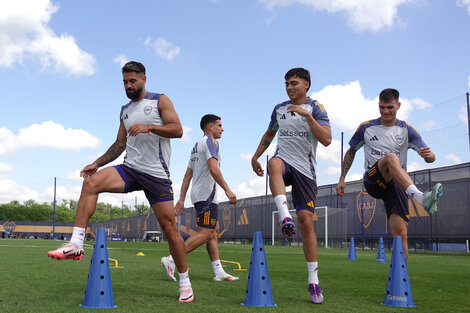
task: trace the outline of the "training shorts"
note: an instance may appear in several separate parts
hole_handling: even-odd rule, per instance
[[[125,188],[124,193],[140,190],[143,190],[151,206],[158,202],[173,201],[173,196],[172,183],[170,179],[166,179],[158,178],[134,169],[124,164],[114,166],[119,173],[125,184]]]
[[[196,222],[197,226],[205,228],[213,229],[216,227],[218,214],[218,209],[219,205],[214,203],[209,203],[205,201],[195,202],[194,206],[196,210]]]
[[[406,221],[409,221],[409,212],[408,197],[406,193],[395,181],[392,180],[386,184],[385,180],[379,170],[377,161],[369,170],[365,172],[363,180],[365,188],[369,195],[377,199],[382,199],[386,210],[387,218],[389,218],[393,212],[401,217]]]

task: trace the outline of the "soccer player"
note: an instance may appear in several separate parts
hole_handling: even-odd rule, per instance
[[[91,217],[95,211],[98,195],[103,192],[125,193],[137,190],[143,190],[156,215],[166,237],[169,243],[169,249],[174,257],[180,280],[180,302],[191,302],[194,298],[188,273],[183,239],[178,231],[173,211],[173,194],[169,172],[171,148],[170,143],[170,138],[179,138],[183,135],[182,125],[170,99],[163,94],[147,92],[145,87],[146,79],[145,67],[141,63],[132,61],[125,64],[122,69],[123,82],[126,94],[131,101],[121,108],[120,117],[120,124],[116,140],[104,154],[92,163],[86,166],[81,170],[80,174],[84,179],[76,215],[75,225],[70,242],[53,251],[47,252],[48,256],[59,260],[68,259],[80,260],[84,257],[83,246],[85,231]],[[123,151],[127,151],[124,164],[98,169],[119,157]]]
[[[278,134],[278,141],[275,155],[268,161],[269,184],[276,206],[279,211],[281,222],[281,230],[286,237],[291,237],[295,235],[295,227],[288,209],[285,186],[292,185],[292,197],[295,210],[296,209],[302,240],[304,254],[307,262],[308,274],[308,288],[312,302],[318,304],[323,302],[322,290],[319,285],[318,272],[317,240],[313,225],[314,210],[317,190],[316,177],[317,170],[316,157],[316,151],[318,142],[325,146],[329,145],[332,139],[330,125],[326,110],[318,101],[310,99],[306,94],[311,84],[309,72],[302,68],[294,68],[285,73],[285,86],[287,94],[290,100],[283,102],[274,107],[269,125],[251,161],[254,172],[259,176],[264,176],[264,170],[257,160],[270,145],[277,132]]]
[[[350,147],[345,154],[340,178],[336,188],[338,195],[344,196],[346,175],[352,164],[357,150],[364,146],[365,162],[364,185],[366,190],[372,197],[383,200],[391,230],[393,236],[401,236],[406,262],[408,258],[408,251],[407,236],[409,216],[408,196],[416,200],[430,215],[437,211],[437,200],[442,196],[443,188],[440,183],[435,184],[433,190],[423,194],[413,183],[406,171],[407,159],[407,150],[411,148],[417,152],[428,163],[435,162],[435,155],[422,139],[418,132],[411,126],[404,121],[397,119],[396,115],[401,105],[399,101],[399,92],[395,89],[384,89],[379,96],[379,107],[380,117],[363,123],[359,126],[349,142]]]
[[[188,166],[182,183],[180,197],[175,206],[175,214],[182,215],[184,208],[184,203],[189,186],[192,180],[191,200],[196,211],[196,221],[198,229],[198,233],[185,241],[185,252],[189,253],[205,243],[213,268],[215,281],[238,281],[238,277],[232,276],[224,271],[220,261],[217,240],[219,225],[217,218],[218,211],[217,190],[217,184],[223,189],[231,204],[235,204],[237,200],[235,195],[230,189],[223,177],[220,167],[221,159],[219,153],[219,146],[217,140],[221,138],[223,130],[221,118],[212,114],[208,114],[203,116],[200,122],[200,126],[204,135],[195,145],[192,150]],[[170,280],[175,281],[174,272],[175,264],[172,255],[161,257],[161,263],[166,273]]]

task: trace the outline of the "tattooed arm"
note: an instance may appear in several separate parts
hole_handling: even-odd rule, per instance
[[[121,155],[124,150],[125,152],[126,146],[126,141],[127,139],[125,127],[121,120],[118,134],[116,140],[103,155],[96,160],[92,163],[86,166],[81,170],[80,175],[82,177],[88,177],[96,173],[99,168],[100,167],[109,163],[113,161]]]
[[[263,176],[264,174],[264,170],[263,170],[261,165],[258,161],[258,159],[270,145],[275,136],[277,131],[275,131],[268,129],[263,136],[257,149],[251,160],[253,171],[259,176]]]
[[[338,184],[336,188],[337,194],[341,196],[344,196],[345,184],[345,178],[347,173],[352,165],[353,162],[355,157],[356,152],[357,151],[352,148],[350,148],[345,154],[341,171],[341,176],[340,176]]]

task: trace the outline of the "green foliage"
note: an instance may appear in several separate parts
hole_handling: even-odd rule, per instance
[[[52,221],[54,213],[54,203],[46,203],[40,204],[33,200],[27,200],[22,204],[18,201],[14,200],[5,204],[0,204],[0,220],[23,221]],[[100,222],[118,218],[146,214],[150,211],[150,206],[139,205],[131,212],[129,205],[123,205],[123,208],[117,207],[113,207],[109,204],[99,202],[97,204],[95,212],[92,218],[92,222]],[[78,201],[72,200],[62,200],[61,204],[56,203],[55,216],[55,222],[75,222],[75,216],[78,205]]]

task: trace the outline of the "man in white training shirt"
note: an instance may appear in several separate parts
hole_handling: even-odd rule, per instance
[[[220,262],[219,252],[217,242],[217,237],[219,226],[217,219],[218,211],[217,184],[223,189],[231,204],[236,204],[236,195],[232,192],[224,179],[220,169],[220,163],[219,146],[217,140],[221,138],[223,130],[221,118],[212,114],[203,115],[199,125],[205,134],[195,145],[192,150],[187,170],[182,183],[180,197],[175,206],[175,214],[182,215],[184,208],[184,203],[191,180],[192,180],[191,199],[196,211],[196,221],[198,229],[198,233],[185,241],[185,252],[189,253],[205,243],[213,268],[215,281],[236,281],[240,279],[225,272]],[[172,256],[162,257],[161,263],[166,273],[170,280],[175,281],[174,273],[175,263]]]
[[[77,210],[74,230],[70,242],[55,250],[47,252],[48,256],[59,260],[68,259],[80,260],[84,257],[83,246],[85,231],[91,217],[95,211],[98,195],[103,192],[124,193],[139,190],[143,190],[155,214],[169,244],[170,253],[174,256],[180,279],[180,302],[191,302],[194,298],[189,278],[183,239],[178,231],[173,212],[173,192],[171,184],[169,169],[171,151],[170,138],[179,138],[183,135],[182,125],[170,99],[162,94],[147,92],[145,86],[146,81],[145,68],[141,63],[132,61],[125,64],[122,69],[123,81],[127,96],[131,101],[122,107],[120,114],[120,124],[116,140],[104,154],[92,163],[84,167],[80,173],[84,180]],[[119,157],[126,150],[124,164],[97,170]]]
[[[408,229],[409,213],[408,196],[416,200],[430,215],[437,211],[437,201],[442,195],[443,189],[441,183],[436,183],[432,191],[423,194],[413,183],[406,171],[407,159],[407,150],[411,148],[417,152],[428,163],[435,162],[435,155],[422,139],[418,132],[407,123],[396,118],[397,112],[401,105],[398,90],[389,88],[382,91],[379,96],[379,104],[380,118],[364,122],[358,128],[349,142],[350,146],[344,157],[341,175],[336,189],[338,195],[344,196],[345,185],[345,177],[354,160],[357,150],[364,146],[365,162],[364,185],[366,190],[372,197],[383,200],[391,231],[393,236],[401,236],[406,262],[408,257],[407,233]]]
[[[313,225],[314,210],[317,191],[316,176],[316,150],[318,142],[327,147],[332,142],[331,130],[326,110],[319,102],[308,97],[307,92],[310,87],[310,73],[302,68],[293,68],[285,74],[285,86],[289,100],[279,104],[274,108],[269,125],[251,161],[254,172],[259,176],[263,176],[264,171],[257,160],[270,145],[277,132],[278,134],[278,141],[275,155],[268,162],[269,183],[272,194],[281,219],[281,230],[286,237],[291,237],[295,235],[295,227],[288,208],[285,186],[292,185],[292,196],[294,207],[297,213],[299,227],[301,232],[304,255],[307,261],[309,290],[311,301],[316,304],[321,304],[323,300],[322,290],[319,285],[318,272],[317,240]]]

